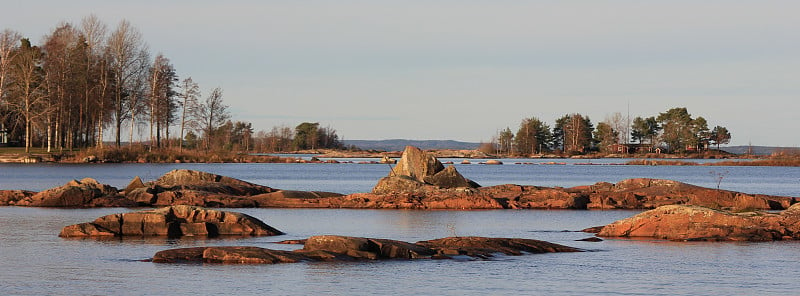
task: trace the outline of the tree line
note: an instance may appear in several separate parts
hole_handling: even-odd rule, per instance
[[[28,153],[32,147],[41,146],[48,151],[92,147],[102,148],[107,134],[112,133],[114,146],[119,147],[125,141],[135,143],[134,134],[149,130],[148,145],[155,148],[170,147],[211,150],[220,149],[249,151],[258,148],[264,152],[343,147],[335,130],[329,127],[320,127],[318,123],[302,123],[293,130],[287,127],[275,127],[272,131],[255,133],[250,123],[231,120],[231,115],[223,99],[223,90],[217,86],[203,98],[198,84],[190,77],[180,80],[175,68],[168,58],[162,54],[152,55],[140,32],[126,20],[121,21],[112,29],[92,14],[76,24],[65,22],[58,25],[38,45],[9,28],[0,32],[0,132],[6,136],[1,138],[24,145]],[[177,135],[169,133],[177,128]],[[123,133],[128,135],[129,139],[123,139]]]
[[[536,117],[524,118],[515,133],[508,127],[500,131],[493,137],[492,147],[498,154],[523,156],[546,153],[583,154],[592,152],[613,153],[653,152],[658,151],[673,153],[683,153],[689,151],[705,151],[715,144],[718,150],[720,145],[730,143],[731,135],[727,128],[717,125],[710,129],[707,120],[700,116],[694,119],[685,107],[670,109],[655,116],[647,117],[636,117],[631,121],[620,113],[615,113],[600,122],[595,126],[588,116],[577,113],[565,115],[557,119],[552,127]]]

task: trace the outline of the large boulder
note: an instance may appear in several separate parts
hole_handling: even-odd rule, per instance
[[[410,146],[406,146],[400,160],[392,170],[391,176],[392,174],[398,176],[407,176],[420,182],[425,182],[425,179],[434,175],[445,168],[443,165],[436,157],[431,154],[427,153],[416,147]]]
[[[193,236],[199,236],[214,237],[226,235],[261,236],[280,235],[282,232],[249,215],[233,212],[223,211],[183,205],[179,205],[156,209],[109,215],[98,218],[91,222],[72,225],[63,228],[59,236],[64,237],[131,236],[166,236],[170,237]]]
[[[173,249],[161,251],[155,254],[152,261],[159,263],[203,262],[208,263],[259,263],[263,264],[286,263],[309,261],[340,261],[363,260],[409,259],[428,259],[432,258],[447,259],[456,256],[465,256],[482,259],[488,259],[496,254],[521,255],[528,253],[567,252],[582,252],[579,249],[537,240],[513,238],[453,237],[415,243],[384,239],[327,235],[311,237],[304,241],[304,248],[293,251],[282,251],[253,247],[205,247]]]
[[[118,194],[118,190],[110,185],[102,184],[96,180],[91,178],[85,178],[81,180],[73,180],[60,187],[52,188],[22,199],[17,202],[16,205],[23,206],[52,207],[122,207],[135,206],[135,203]]]
[[[425,152],[418,148],[411,146],[407,146],[404,151],[400,160],[387,177],[382,178],[373,189],[372,193],[381,194],[399,192],[420,192],[433,191],[439,189],[464,188],[476,188],[480,187],[478,184],[465,178],[452,166],[445,168],[443,164],[433,155]]]
[[[140,177],[136,176],[133,180],[130,181],[123,191],[127,193],[131,192],[137,189],[146,187],[144,183]]]
[[[674,205],[668,205],[644,212],[629,218],[623,219],[602,227],[597,235],[603,237],[639,237],[686,241],[704,240],[723,241],[765,241],[795,239],[800,239],[800,205],[794,205],[787,210],[779,214],[763,212],[747,212],[737,213],[698,206]]]

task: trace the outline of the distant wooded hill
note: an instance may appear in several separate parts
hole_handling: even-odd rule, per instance
[[[450,140],[419,140],[397,139],[391,139],[387,140],[344,140],[345,146],[355,146],[364,150],[403,151],[406,146],[414,146],[424,150],[437,149],[475,150],[479,147],[480,143],[463,142]]]

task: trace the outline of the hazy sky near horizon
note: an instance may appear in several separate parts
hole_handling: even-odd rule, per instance
[[[37,43],[63,20],[78,25],[83,17],[94,13],[112,30],[121,19],[128,19],[142,34],[153,55],[161,52],[173,62],[181,79],[191,76],[206,94],[217,85],[224,89],[224,97],[235,119],[252,122],[255,128],[267,130],[276,125],[294,126],[306,120],[333,127],[346,139],[448,139],[466,141],[488,141],[502,128],[516,130],[522,118],[535,116],[550,124],[568,112],[588,115],[595,124],[615,112],[637,116],[654,116],[673,107],[686,107],[693,116],[704,116],[711,126],[725,126],[733,133],[732,145],[800,146],[800,17],[800,1],[686,0],[658,1],[441,0],[235,1],[82,1],[30,0],[6,4],[0,12],[0,29],[14,29]]]

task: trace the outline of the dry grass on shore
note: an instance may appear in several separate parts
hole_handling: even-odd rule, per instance
[[[145,146],[137,145],[117,147],[91,148],[81,151],[67,159],[62,160],[66,162],[109,162],[114,163],[127,162],[150,163],[276,163],[295,162],[294,158],[284,158],[276,156],[262,155],[252,155],[232,152],[230,151],[211,151],[171,148],[156,148],[150,149]]]

